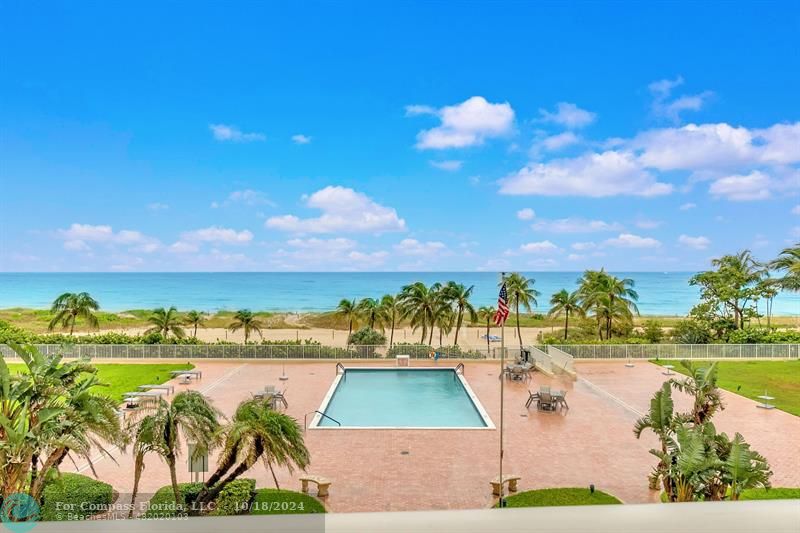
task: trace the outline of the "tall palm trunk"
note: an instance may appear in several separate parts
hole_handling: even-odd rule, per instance
[[[422,331],[422,336],[420,342],[420,344],[425,344],[425,340],[427,335],[427,326],[423,326]]]
[[[280,490],[280,488],[279,483],[273,468],[271,461],[266,462],[268,465],[277,489]]]
[[[458,337],[460,328],[462,324],[463,316],[463,307],[459,307],[459,310],[457,319],[455,335],[454,340],[454,345],[457,346],[458,344]]]
[[[347,343],[349,343],[349,340],[352,334],[353,324],[353,322],[352,317],[349,321],[349,326]]]
[[[73,335],[76,319],[77,315],[74,313],[70,316],[72,317],[70,327],[70,335]]]
[[[169,453],[165,458],[169,466],[171,482],[175,499],[176,505],[176,510],[179,510],[179,505],[183,504],[177,480],[176,465],[176,458],[174,453]]]
[[[565,327],[564,340],[566,341],[568,337],[568,333],[569,315],[569,310],[567,309],[565,313]]]
[[[490,319],[491,318],[487,317],[486,328],[486,332],[487,352],[487,356],[488,358],[490,351],[491,353],[490,340]]]
[[[520,348],[520,354],[523,348],[523,344],[521,336],[521,332],[519,316],[519,299],[517,299],[515,304],[516,318],[516,324],[517,334],[519,342]]]
[[[134,473],[134,483],[132,491],[131,498],[130,507],[128,515],[128,519],[132,519],[134,514],[135,502],[138,492],[139,484],[142,472],[144,467],[143,454],[137,454],[135,458]]]
[[[391,331],[390,334],[390,349],[393,345],[393,338],[395,327],[395,319],[396,321],[394,310],[392,313]]]
[[[197,338],[196,337],[197,331],[197,327],[198,327],[196,323],[194,326],[193,335],[193,337]]]
[[[614,296],[609,294],[609,313],[607,317],[606,328],[606,339],[610,339],[612,334],[612,324],[614,308]]]

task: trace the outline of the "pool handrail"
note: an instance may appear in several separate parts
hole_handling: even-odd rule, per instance
[[[337,362],[336,367],[336,373],[338,376],[339,372],[340,367],[343,373],[345,373],[346,369],[342,363],[341,362]]]
[[[307,418],[308,414],[316,413],[317,414],[321,415],[321,416],[329,419],[334,422],[340,427],[342,426],[341,422],[318,410],[313,411],[305,414],[304,417],[304,427],[303,425],[304,432],[306,431],[308,426],[307,422]]]
[[[465,370],[465,366],[464,363],[459,363],[454,370],[457,374],[460,368],[462,374],[463,375]]]

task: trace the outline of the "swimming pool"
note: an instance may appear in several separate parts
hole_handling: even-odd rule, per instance
[[[316,413],[310,428],[340,428],[357,429],[376,428],[435,429],[494,429],[493,423],[462,375],[451,368],[348,368],[335,379],[319,410],[324,416]]]

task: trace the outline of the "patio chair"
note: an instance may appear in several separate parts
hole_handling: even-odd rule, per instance
[[[529,397],[526,403],[526,408],[529,408],[534,401],[539,399],[539,394],[538,392],[534,393],[529,390]]]
[[[284,408],[288,408],[288,403],[284,395],[285,390],[284,392],[275,392],[271,394],[270,399],[270,407],[276,411],[279,403],[283,404]]]
[[[537,401],[537,409],[540,411],[554,411],[554,403],[553,398],[548,388],[547,392],[543,391],[539,392],[539,397]]]
[[[569,409],[568,405],[565,398],[568,391],[560,391],[553,395],[554,405],[556,407],[562,406],[567,408],[565,409]]]

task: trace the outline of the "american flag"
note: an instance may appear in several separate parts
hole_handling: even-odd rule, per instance
[[[498,297],[497,310],[494,316],[494,321],[497,326],[502,325],[507,319],[509,315],[508,300],[506,285],[507,284],[503,283]]]

